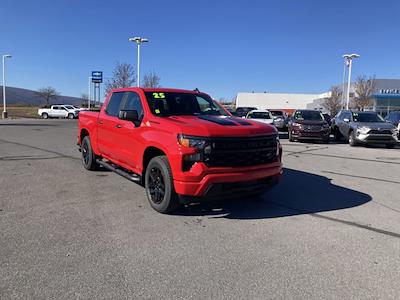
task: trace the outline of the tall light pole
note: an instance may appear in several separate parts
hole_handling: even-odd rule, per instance
[[[349,108],[349,103],[350,91],[351,77],[352,65],[352,61],[354,58],[358,58],[361,56],[357,54],[344,54],[343,57],[346,61],[346,63],[349,69],[348,74],[348,83],[347,92],[346,107],[347,111]]]
[[[345,107],[345,81],[346,69],[347,63],[346,58],[343,63],[343,69],[342,86],[342,97],[341,106],[343,110]]]
[[[148,42],[150,41],[146,38],[136,37],[132,37],[134,38],[129,38],[129,41],[134,42],[137,44],[137,85],[139,88],[140,84],[140,45],[143,43]]]
[[[89,76],[88,79],[88,110],[90,110],[91,94],[91,84],[92,76]]]
[[[6,95],[5,78],[5,58],[11,58],[11,55],[7,54],[2,56],[2,65],[3,83],[3,109],[2,118],[5,119],[7,118],[6,103]]]

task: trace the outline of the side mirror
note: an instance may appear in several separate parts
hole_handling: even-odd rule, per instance
[[[348,118],[344,118],[343,121],[347,123],[351,122],[350,121]]]
[[[131,121],[135,123],[140,120],[139,119],[138,112],[135,110],[121,110],[119,113],[119,119],[129,121]]]

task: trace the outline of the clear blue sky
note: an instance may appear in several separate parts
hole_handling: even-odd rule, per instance
[[[164,87],[195,88],[209,92],[215,98],[232,98],[238,91],[301,92],[323,92],[342,80],[342,54],[346,52],[357,52],[362,56],[354,65],[354,75],[374,75],[378,78],[400,78],[400,1],[341,1],[292,0],[258,1],[206,1],[141,1],[23,0],[1,0],[0,54],[10,53],[14,56],[8,62],[8,85],[33,89],[51,85],[64,95],[79,96],[87,91],[87,79],[91,70],[104,70],[104,77],[109,77],[116,62],[130,62],[136,66],[136,47],[127,41],[130,36],[137,35],[150,38],[150,42],[142,48],[142,74],[154,69],[161,77],[161,82]]]

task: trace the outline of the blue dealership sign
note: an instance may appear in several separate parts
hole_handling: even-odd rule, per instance
[[[92,82],[95,83],[102,83],[103,76],[103,72],[101,71],[92,71]]]

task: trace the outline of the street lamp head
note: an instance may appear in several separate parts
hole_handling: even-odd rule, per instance
[[[352,54],[344,54],[342,57],[346,59],[351,59],[358,58],[361,56],[359,55],[354,53]]]
[[[6,54],[2,56],[5,58],[9,58],[13,57],[9,54]]]
[[[134,42],[139,44],[140,43],[146,42],[150,41],[146,38],[137,37],[136,37],[129,38],[129,41]]]

